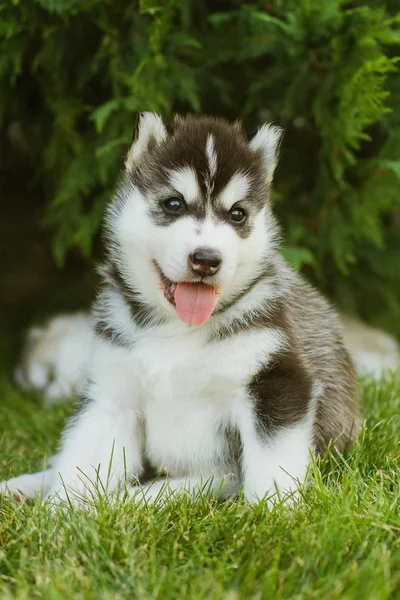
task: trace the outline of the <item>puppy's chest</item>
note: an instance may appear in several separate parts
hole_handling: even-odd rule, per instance
[[[231,339],[228,343],[207,343],[201,338],[193,335],[180,339],[145,339],[137,346],[136,357],[140,387],[141,409],[146,429],[146,451],[152,463],[160,469],[164,468],[184,473],[201,470],[206,471],[222,459],[226,451],[227,438],[230,430],[238,428],[235,418],[239,404],[246,402],[247,384],[252,375],[258,371],[262,362],[267,359],[268,344],[246,340]]]
[[[156,343],[143,344],[138,360],[141,394],[141,409],[145,423],[146,433],[146,452],[150,460],[157,468],[186,474],[199,468],[206,470],[224,453],[225,432],[231,423],[232,407],[237,389],[237,384],[229,378],[228,373],[219,373],[212,359],[212,348],[208,350],[193,340],[186,342],[175,340],[160,340]]]
[[[232,389],[247,385],[250,381],[269,361],[281,345],[281,338],[278,331],[265,329],[260,331],[254,329],[237,335],[233,335],[221,341],[208,341],[208,335],[198,331],[190,335],[172,336],[149,335],[139,340],[131,356],[145,397],[158,397],[160,401],[168,401],[171,397],[204,396],[229,394]]]
[[[211,472],[215,464],[221,461],[224,454],[228,432],[231,427],[232,416],[228,399],[198,395],[190,397],[189,393],[186,397],[180,395],[167,401],[160,401],[160,397],[148,398],[144,406],[145,434],[145,448],[146,454],[151,463],[159,470],[163,469],[183,475],[199,472]]]

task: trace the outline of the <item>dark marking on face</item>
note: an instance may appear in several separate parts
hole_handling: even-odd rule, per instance
[[[216,217],[218,223],[228,224],[232,227],[241,238],[245,239],[251,234],[254,217],[261,210],[254,207],[249,207],[246,217],[244,221],[239,223],[232,220],[231,213],[225,208],[218,203],[213,206],[213,211]],[[240,203],[240,207],[244,207],[246,203],[243,201]]]
[[[205,220],[207,213],[207,206],[200,202],[187,204],[185,201],[183,210],[175,214],[167,212],[164,205],[166,199],[168,199],[168,195],[165,199],[161,199],[157,202],[150,205],[148,213],[153,223],[159,226],[167,226],[172,224],[179,219],[186,217],[190,217],[200,222]]]
[[[205,203],[198,202],[187,204],[184,209],[178,214],[171,214],[166,212],[163,208],[163,201],[150,206],[148,214],[155,225],[162,226],[167,226],[172,224],[183,217],[190,217],[201,223],[210,215],[215,225],[216,226],[226,224],[232,227],[241,238],[245,239],[252,233],[254,218],[261,209],[257,209],[251,205],[248,209],[248,215],[243,222],[239,223],[233,220],[229,211],[218,203],[216,203],[210,207]],[[247,206],[250,202],[241,202],[239,206]]]
[[[145,157],[129,174],[132,181],[145,195],[148,191],[157,197],[157,190],[171,189],[170,176],[171,171],[191,167],[196,174],[200,192],[198,200],[188,203],[185,210],[175,215],[167,214],[162,204],[167,199],[161,196],[149,205],[149,214],[156,225],[167,226],[184,216],[189,216],[199,221],[204,220],[208,214],[213,213],[221,223],[229,223],[243,239],[250,234],[255,215],[268,203],[269,193],[261,153],[250,148],[248,140],[242,128],[238,124],[230,125],[221,118],[190,116],[176,117],[169,127],[169,133],[166,140],[148,150]],[[250,182],[250,188],[245,201],[248,217],[243,224],[233,222],[228,208],[220,206],[217,199],[236,173],[244,173]],[[211,173],[206,148],[208,139],[211,134],[213,141],[213,151],[216,156],[216,172]]]

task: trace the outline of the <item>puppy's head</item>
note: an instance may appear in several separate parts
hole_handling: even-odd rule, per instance
[[[168,128],[157,114],[143,113],[140,118],[135,139],[127,156],[125,177],[116,201],[109,212],[108,225],[114,258],[124,279],[142,301],[156,309],[165,311],[191,325],[200,325],[209,318],[218,304],[227,302],[254,280],[263,268],[274,242],[276,228],[269,208],[269,190],[275,166],[281,131],[277,126],[264,125],[250,142],[239,124],[230,125],[223,120],[209,117],[176,117]]]

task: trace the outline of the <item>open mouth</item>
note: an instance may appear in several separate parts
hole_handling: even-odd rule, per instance
[[[153,261],[159,277],[164,296],[175,308],[181,320],[187,324],[193,326],[200,325],[206,321],[211,315],[214,309],[216,301],[216,291],[213,286],[200,282],[173,282],[167,278],[157,263]]]

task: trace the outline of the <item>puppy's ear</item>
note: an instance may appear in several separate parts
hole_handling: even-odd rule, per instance
[[[252,139],[249,146],[255,151],[261,151],[265,170],[268,182],[272,181],[274,171],[277,163],[279,147],[280,142],[283,136],[283,129],[277,126],[270,124],[264,124]]]
[[[167,135],[167,130],[160,116],[151,112],[144,112],[139,115],[135,138],[129,150],[125,163],[126,169],[131,170],[145,152],[152,146],[157,145],[166,139]]]

